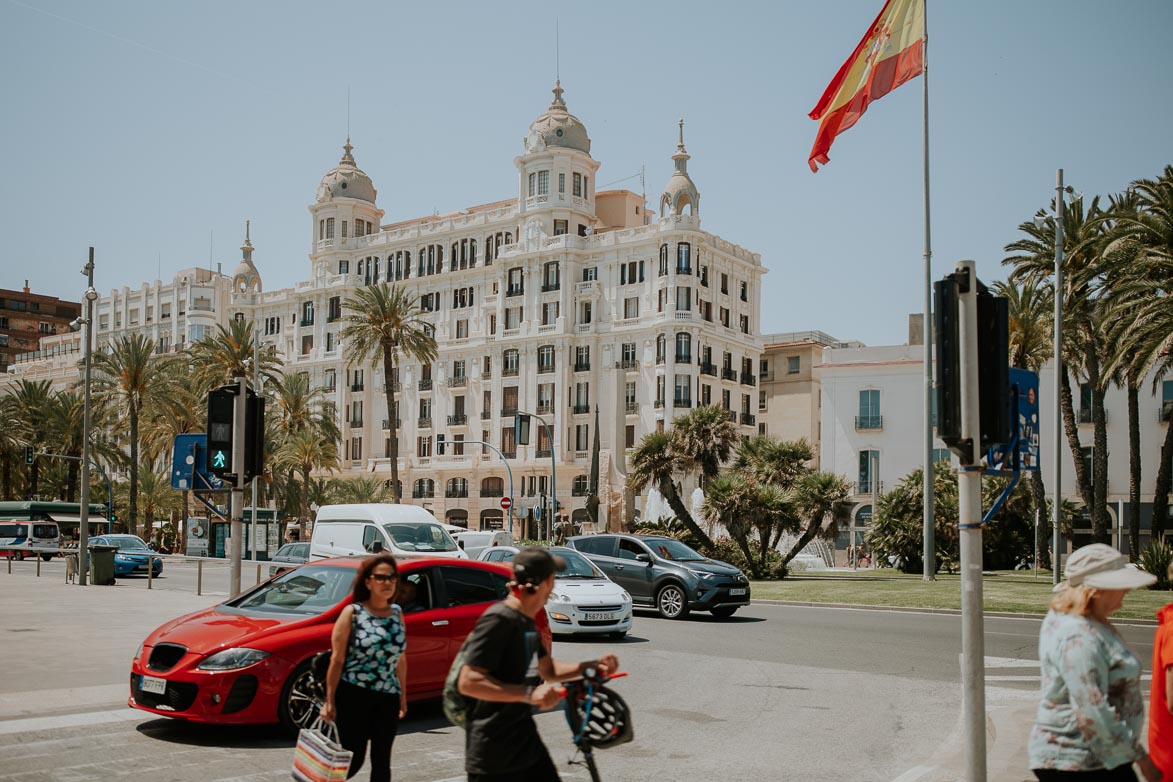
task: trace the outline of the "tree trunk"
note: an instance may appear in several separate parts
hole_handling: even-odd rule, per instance
[[[1093,390],[1092,399],[1093,443],[1092,487],[1093,503],[1091,507],[1092,533],[1093,541],[1107,544],[1111,542],[1111,518],[1107,509],[1107,473],[1108,453],[1104,399],[1107,383],[1101,383],[1099,360],[1097,353],[1099,347],[1093,339],[1087,339],[1086,346],[1088,352],[1087,365],[1090,385]]]
[[[670,480],[660,482],[660,491],[677,517],[686,527],[693,536],[706,548],[711,548],[713,544],[712,540],[693,519],[681,500],[674,483]]]
[[[1130,561],[1137,562],[1139,555],[1140,515],[1140,497],[1142,474],[1140,447],[1139,416],[1139,386],[1130,380],[1127,387],[1129,447],[1129,505],[1128,520]]]
[[[1168,517],[1168,500],[1173,470],[1173,419],[1166,424],[1165,439],[1161,451],[1152,506],[1152,531],[1151,538],[1154,543],[1163,541],[1165,529],[1165,523]]]
[[[14,499],[12,492],[12,484],[11,459],[8,453],[0,454],[0,481],[3,487],[3,496],[4,500],[10,500]]]
[[[772,531],[771,525],[765,524],[758,524],[757,526],[759,537],[759,568],[761,575],[766,575],[767,565],[768,560],[767,556],[770,549],[769,545]]]
[[[394,345],[385,341],[383,345],[383,363],[385,396],[389,421],[390,444],[391,492],[392,503],[400,503],[398,457],[399,452],[398,431],[398,418],[395,403],[396,399],[394,388]]]
[[[77,502],[76,498],[79,480],[79,476],[80,462],[70,460],[67,465],[67,479],[65,495],[65,500],[70,503]],[[72,454],[70,455],[81,456],[78,454]]]
[[[1040,568],[1050,568],[1050,543],[1052,539],[1053,531],[1048,519],[1044,481],[1040,469],[1031,472],[1030,481],[1030,490],[1035,508],[1037,528],[1036,557]]]
[[[1082,458],[1082,448],[1073,405],[1073,400],[1070,379],[1066,372],[1066,362],[1057,370],[1062,372],[1060,397],[1062,417],[1070,451],[1073,457],[1075,478],[1080,495],[1086,507],[1090,510],[1093,504],[1091,486]],[[1062,497],[1053,499],[1061,505]],[[1056,458],[1062,458],[1057,453]]]
[[[128,506],[128,532],[133,535],[138,535],[137,525],[139,466],[139,437],[138,428],[139,422],[138,418],[139,412],[138,405],[132,400],[129,407],[130,441],[131,452],[129,497]]]
[[[302,497],[301,505],[302,509],[299,522],[299,541],[306,541],[307,523],[310,511],[309,504],[309,491],[311,467],[305,466],[303,470]]]
[[[783,567],[788,566],[789,562],[810,542],[815,538],[822,524],[822,519],[820,518],[808,523],[807,527],[803,529],[801,536],[788,553],[784,555],[782,562]]]

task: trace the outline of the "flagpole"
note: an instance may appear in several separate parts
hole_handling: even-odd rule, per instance
[[[933,384],[932,278],[931,263],[929,136],[929,117],[927,0],[922,14],[923,122],[923,192],[924,214],[923,291],[924,409],[923,527],[923,540],[924,582],[935,581],[935,531],[933,458],[933,424],[932,420]]]

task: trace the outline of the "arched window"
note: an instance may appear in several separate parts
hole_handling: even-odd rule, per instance
[[[676,333],[676,361],[679,363],[691,363],[691,335],[684,332]]]
[[[502,478],[498,477],[490,477],[482,480],[480,493],[482,497],[499,497],[504,496],[504,483]]]
[[[503,352],[503,376],[517,376],[519,372],[519,351],[516,349],[508,349]]]
[[[477,258],[477,243],[476,239],[469,239],[469,268],[473,268],[476,266]]]
[[[677,243],[677,255],[676,274],[691,274],[691,252],[690,243]]]
[[[429,498],[434,497],[434,480],[422,478],[416,480],[413,489],[413,498]]]
[[[446,490],[446,497],[451,498],[460,498],[468,496],[467,479],[463,478],[452,478],[447,481]]]
[[[573,496],[588,496],[590,492],[589,476],[585,475],[579,475],[574,478],[572,492]]]
[[[656,364],[663,364],[666,359],[666,336],[663,334],[658,334],[656,341]]]
[[[659,256],[659,276],[666,276],[668,273],[668,245],[663,243],[660,247]]]

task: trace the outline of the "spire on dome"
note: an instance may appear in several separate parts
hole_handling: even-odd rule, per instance
[[[678,144],[672,157],[675,169],[660,200],[661,217],[689,213],[695,215],[699,213],[699,191],[687,172],[687,162],[691,157],[686,151],[683,139],[683,117],[678,121]]]
[[[251,221],[246,219],[246,237],[244,243],[241,247],[242,253],[242,259],[233,274],[233,289],[239,293],[257,293],[261,291],[261,279],[252,259],[254,248],[251,242]]]
[[[560,87],[560,79],[556,81],[556,86],[552,91],[554,95],[554,98],[549,108],[552,110],[557,109],[566,110],[566,105],[562,97],[564,90]]]
[[[686,152],[683,139],[683,127],[684,121],[682,117],[679,120],[679,130],[678,143],[676,151],[671,157],[675,162],[675,170],[679,173],[683,174],[687,177],[687,162],[691,156]]]
[[[344,147],[344,154],[340,160],[339,165],[345,165],[356,166],[355,160],[352,154],[353,147],[350,142],[350,138],[348,133]]]

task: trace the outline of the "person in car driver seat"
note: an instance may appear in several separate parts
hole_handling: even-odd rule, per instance
[[[469,709],[466,730],[466,770],[469,782],[554,782],[561,778],[538,733],[531,706],[549,709],[558,704],[559,696],[555,683],[580,678],[585,670],[592,667],[604,674],[617,670],[618,660],[613,654],[576,664],[552,659],[542,643],[533,618],[542,610],[555,584],[555,573],[565,570],[566,562],[543,548],[523,548],[514,558],[510,595],[484,612],[469,638],[464,665],[457,680],[460,694],[475,700]]]

